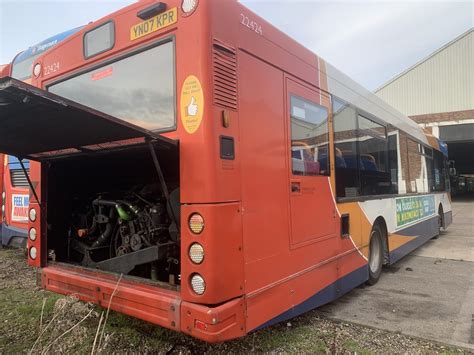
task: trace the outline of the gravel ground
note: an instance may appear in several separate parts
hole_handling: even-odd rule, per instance
[[[134,352],[143,353],[181,353],[185,354],[231,352],[235,353],[252,352],[277,352],[339,354],[368,354],[373,353],[388,354],[444,354],[469,353],[468,350],[452,347],[399,334],[348,323],[326,319],[316,310],[287,322],[252,333],[244,338],[217,345],[210,345],[183,335],[111,311],[103,332],[97,332],[101,317],[105,317],[103,310],[93,305],[82,303],[71,297],[63,297],[37,288],[35,284],[35,271],[26,265],[24,253],[18,250],[0,249],[0,354],[33,352],[46,354],[81,353],[91,353],[97,333],[96,348],[101,353],[117,352],[122,353]]]

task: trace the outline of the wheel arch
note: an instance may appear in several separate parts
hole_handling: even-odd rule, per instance
[[[438,208],[438,212],[444,212],[444,210],[443,203],[441,202],[439,202]]]

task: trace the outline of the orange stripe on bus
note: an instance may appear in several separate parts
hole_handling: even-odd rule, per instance
[[[394,234],[390,234],[388,240],[389,238],[389,251],[392,251],[398,248],[416,238],[416,236],[406,236]]]

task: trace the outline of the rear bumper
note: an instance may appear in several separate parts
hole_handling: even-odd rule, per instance
[[[114,310],[172,330],[180,331],[209,342],[219,342],[245,335],[244,299],[240,298],[229,301],[217,307],[209,307],[182,301],[179,290],[171,290],[133,280],[123,279],[119,282],[117,276],[97,271],[60,265],[54,265],[41,269],[40,281],[42,288],[65,295],[73,295],[86,302],[91,302],[107,308]],[[110,301],[116,287],[117,289],[111,303]]]
[[[202,305],[185,302],[181,302],[181,331],[202,340],[213,343],[220,342],[240,337],[246,335],[245,322],[245,302],[244,297],[240,297],[227,302],[217,307],[209,307]]]

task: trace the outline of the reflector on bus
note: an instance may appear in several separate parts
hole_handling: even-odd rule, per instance
[[[166,149],[177,149],[177,142],[127,122],[19,81],[9,77],[0,79],[0,152],[19,157],[40,161],[56,157],[93,151],[115,146],[109,143],[131,140],[131,144],[151,139],[159,146]],[[122,145],[128,142],[117,144]]]

